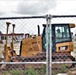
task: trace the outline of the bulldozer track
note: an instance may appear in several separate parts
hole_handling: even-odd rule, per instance
[[[25,57],[25,58],[18,56],[17,59],[18,61],[25,62],[39,62],[47,60],[46,59],[46,54],[44,51],[43,53],[39,53],[33,56],[29,57]],[[16,69],[20,69],[24,70],[29,68],[30,66],[34,68],[35,69],[41,69],[41,64],[36,65],[38,64],[29,64],[31,65],[27,64],[28,65],[24,64],[18,64],[12,65],[14,64],[10,65],[12,64],[7,64],[4,69],[0,69],[3,70],[9,70]],[[58,62],[56,61],[60,62],[64,61],[64,63],[67,59],[69,61],[69,57],[71,60],[70,61],[73,60],[71,61],[76,61],[72,56],[69,56],[69,54],[66,56],[61,56],[61,53],[59,56],[59,54],[55,54],[57,55],[52,56],[52,61],[54,62]],[[52,71],[54,71],[54,72],[58,70],[61,70],[62,69],[62,65],[64,64],[53,64],[52,67]],[[73,71],[76,67],[75,65],[76,65],[76,64],[70,64],[71,65],[65,64],[67,65],[66,68],[67,70],[72,69]],[[14,62],[13,59],[12,62]]]
[[[46,59],[46,53],[45,52],[43,53],[39,53],[36,55],[29,57],[31,56],[27,57],[24,57],[26,58],[19,56],[17,56],[16,59],[14,59],[12,58],[11,62],[19,62],[17,61],[22,62],[39,62],[47,60]],[[23,69],[21,70],[27,69],[31,66],[32,67],[35,69],[41,69],[41,64],[29,64],[31,65],[27,64],[28,65],[24,64],[13,64],[15,65],[11,64],[6,64],[6,66],[4,68],[0,69],[1,70],[6,70],[19,69]]]

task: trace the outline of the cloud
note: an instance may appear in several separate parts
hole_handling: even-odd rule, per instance
[[[76,8],[71,8],[73,9],[70,9],[65,13],[71,15],[76,15]]]
[[[5,12],[0,11],[0,16],[1,16],[6,13],[3,13]]]
[[[31,1],[27,0],[29,1],[22,1],[22,2],[18,4],[18,7],[16,13],[21,14],[30,15],[41,14],[45,14],[46,13],[51,9],[55,8],[56,4],[56,1],[54,0],[37,0],[33,1],[35,0]]]

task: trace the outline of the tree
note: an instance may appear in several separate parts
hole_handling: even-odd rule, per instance
[[[2,34],[2,32],[0,30],[0,34]]]

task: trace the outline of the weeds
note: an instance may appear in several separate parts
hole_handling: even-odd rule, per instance
[[[2,75],[45,75],[46,71],[46,65],[42,65],[41,67],[43,68],[39,69],[35,69],[32,67],[30,67],[26,70],[12,70],[6,71],[2,71]]]
[[[66,64],[62,64],[60,69],[56,70],[56,74],[61,73],[65,73],[69,70],[66,68]]]

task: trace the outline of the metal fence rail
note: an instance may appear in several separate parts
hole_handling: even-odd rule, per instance
[[[0,62],[0,64],[46,64],[46,62]]]

